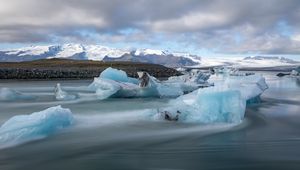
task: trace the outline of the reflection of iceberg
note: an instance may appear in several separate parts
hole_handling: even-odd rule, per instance
[[[124,71],[111,68],[108,68],[102,72],[99,77],[95,78],[93,82],[88,88],[95,91],[99,99],[104,99],[110,97],[176,97],[188,92],[190,92],[199,88],[198,84],[196,83],[200,78],[196,80],[192,80],[188,82],[180,81],[160,81],[155,78],[144,72],[138,72],[140,78],[138,79],[128,77]],[[205,78],[208,79],[209,76]]]
[[[57,83],[56,87],[55,85],[55,89],[54,91],[56,100],[62,100],[64,101],[69,100],[73,100],[77,98],[77,96],[72,94],[69,94],[61,89],[60,83]]]
[[[164,119],[164,114],[166,110],[170,115],[170,117],[176,117],[180,111],[178,121],[186,122],[209,123],[225,122],[226,123],[238,123],[242,121],[245,113],[246,103],[260,96],[268,87],[265,80],[262,76],[252,75],[253,76],[229,77],[224,83],[214,87],[209,87],[204,89],[200,89],[196,92],[182,96],[178,98],[170,103],[171,106],[162,110],[158,113],[154,111],[151,115],[159,119]]]
[[[0,128],[0,148],[3,147],[10,146],[41,138],[45,137],[53,133],[62,128],[64,128],[72,124],[73,118],[71,111],[69,109],[65,109],[60,106],[55,106],[57,107],[52,107],[42,111],[33,113],[29,115],[21,115],[15,116],[10,119],[3,124]]]
[[[1,88],[0,91],[0,101],[7,101],[24,100],[30,100],[35,99],[35,97],[30,95],[24,94],[15,90],[8,88]]]

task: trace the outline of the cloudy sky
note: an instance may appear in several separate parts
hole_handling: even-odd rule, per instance
[[[121,48],[150,48],[165,49],[173,51],[184,51],[204,55],[215,54],[234,55],[263,54],[292,55],[296,56],[300,54],[300,0],[295,0],[0,0],[0,49],[28,45],[73,43],[94,44],[101,44]]]

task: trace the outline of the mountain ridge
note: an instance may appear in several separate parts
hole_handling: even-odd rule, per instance
[[[32,46],[9,50],[0,50],[0,62],[14,62],[29,61],[43,59],[59,58],[68,59],[102,61],[129,61],[147,63],[160,64],[169,67],[188,67],[223,66],[252,67],[265,67],[276,66],[299,65],[300,62],[288,58],[276,56],[251,56],[238,59],[228,58],[207,58],[187,53],[173,52],[166,50],[144,49],[124,49],[112,48],[107,46],[99,45],[68,44],[61,45],[50,45]]]

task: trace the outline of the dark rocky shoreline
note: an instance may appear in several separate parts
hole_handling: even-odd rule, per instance
[[[27,62],[4,62],[0,63],[0,79],[7,79],[30,80],[36,80],[43,79],[41,80],[64,79],[91,79],[95,77],[98,77],[101,72],[108,67],[111,67],[124,70],[129,76],[133,77],[137,77],[137,71],[145,71],[152,75],[156,77],[168,77],[173,76],[180,75],[180,73],[174,69],[155,64],[151,64],[130,62],[112,62],[90,61],[77,60],[55,59],[46,59],[42,60],[39,60]]]

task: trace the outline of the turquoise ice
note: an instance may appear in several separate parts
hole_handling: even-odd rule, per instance
[[[69,109],[62,108],[61,106],[55,106],[57,107],[52,107],[45,110],[39,112],[35,112],[29,115],[21,115],[15,116],[6,121],[0,128],[0,148],[11,146],[30,141],[46,137],[58,131],[71,125],[74,121],[72,113]]]

